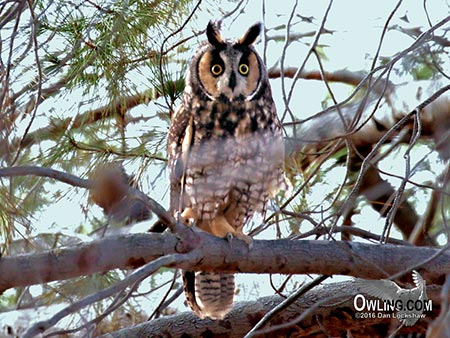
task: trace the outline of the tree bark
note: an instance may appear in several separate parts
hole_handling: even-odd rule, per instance
[[[296,302],[276,315],[262,330],[281,324],[286,326],[254,337],[336,337],[346,336],[349,331],[352,337],[387,337],[392,330],[401,325],[392,315],[382,318],[357,318],[356,311],[353,304],[354,296],[360,292],[352,281],[321,285],[306,293],[295,301]],[[256,301],[243,302],[237,303],[229,314],[222,320],[216,321],[208,319],[200,319],[191,312],[187,312],[154,320],[106,334],[100,337],[107,338],[117,338],[134,337],[138,338],[155,337],[187,338],[192,337],[219,337],[242,338],[252,329],[265,314],[281,303],[284,299],[279,294],[260,298]],[[435,316],[438,311],[439,291],[437,287],[427,288],[427,293],[433,304],[433,313],[426,313],[426,318],[417,322],[413,327],[404,327],[399,333],[406,333],[410,332],[425,333],[427,325],[426,319]],[[310,309],[314,309],[298,323],[293,322]],[[376,324],[376,330],[372,328]]]
[[[203,232],[194,232],[195,240],[189,239],[188,245],[197,242],[195,257],[202,257],[197,262],[189,261],[175,266],[192,271],[207,271],[263,273],[345,275],[371,279],[387,278],[402,271],[408,271],[414,268],[428,281],[441,281],[444,275],[450,273],[450,253],[435,248],[392,245],[379,245],[351,242],[304,240],[299,241],[287,240],[255,240],[250,251],[244,242],[234,239],[231,243]],[[12,287],[37,284],[57,280],[62,280],[95,273],[100,273],[119,268],[134,268],[159,257],[184,251],[186,244],[182,242],[185,234],[181,233],[177,237],[171,234],[138,234],[109,237],[67,249],[57,249],[47,252],[15,256],[5,256],[0,259],[0,292]],[[192,233],[191,228],[185,228],[186,232]]]

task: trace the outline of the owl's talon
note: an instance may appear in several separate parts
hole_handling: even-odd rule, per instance
[[[230,239],[228,239],[228,235],[230,235],[232,239],[233,238],[236,238],[245,242],[249,251],[252,249],[253,245],[253,239],[249,236],[241,232],[236,232],[235,234],[231,234],[232,233],[227,234],[227,239],[230,241],[232,240]]]
[[[193,227],[194,223],[194,220],[193,219],[185,218],[187,219],[183,219],[181,220],[182,224],[183,224],[188,227]]]
[[[180,217],[176,219],[185,225],[185,226],[192,227],[195,225],[196,221],[196,216],[194,212],[191,208],[186,208],[182,213],[178,212],[177,211],[176,217]]]
[[[230,251],[231,253],[233,250],[233,242],[234,236],[231,232],[227,232],[226,237],[225,237],[229,245]]]
[[[232,233],[230,232],[229,231],[226,235],[226,237],[227,241],[231,243],[234,237]]]
[[[236,237],[241,240],[245,242],[247,245],[249,252],[252,249],[253,245],[253,239],[249,236],[242,233],[241,233],[236,236]]]
[[[230,253],[233,253],[233,242],[234,236],[232,232],[227,232],[225,238],[228,243],[229,247]],[[225,258],[225,262],[229,263],[228,262],[228,258]]]
[[[184,223],[182,217],[181,212],[177,211],[175,214],[175,218],[176,222],[180,222]]]
[[[250,243],[247,243],[248,247],[249,252],[251,249],[252,251],[253,245],[253,241],[252,239]]]

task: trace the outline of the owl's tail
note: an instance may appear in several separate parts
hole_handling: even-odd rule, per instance
[[[192,310],[201,318],[208,317],[212,319],[223,319],[225,315],[229,312],[232,306],[233,302],[235,287],[234,274],[226,274],[207,272],[199,272],[183,271],[183,283],[187,301]]]

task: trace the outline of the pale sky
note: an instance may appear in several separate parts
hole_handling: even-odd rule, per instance
[[[393,1],[364,1],[352,0],[350,1],[335,1],[332,6],[325,27],[336,32],[331,35],[323,35],[320,39],[320,43],[326,46],[324,50],[327,58],[324,62],[324,67],[329,71],[345,69],[356,71],[369,69],[384,25],[387,18],[395,5]],[[39,215],[33,224],[37,233],[42,232],[59,232],[63,228],[63,233],[72,234],[76,226],[86,221],[79,205],[86,205],[87,195],[83,189],[75,189]],[[290,108],[303,118],[309,116],[323,109],[322,102],[327,94],[325,86],[321,82],[307,81],[298,82]],[[258,21],[263,21],[261,0],[249,0],[247,8],[235,21],[233,17],[225,20],[223,34],[227,37],[239,37],[249,26]],[[299,1],[295,12],[304,17],[313,17],[312,23],[300,22],[299,16],[295,18],[292,34],[313,31],[319,26],[329,1]],[[406,28],[419,27],[429,28],[423,8],[423,2],[409,0],[403,2],[390,25],[401,25]],[[254,275],[240,274],[236,277],[241,289],[236,300],[249,300],[261,296],[273,294],[268,282],[268,275]],[[265,27],[270,29],[286,23],[295,1],[267,0]],[[404,34],[390,30],[386,36],[381,49],[381,56],[389,57],[410,45],[414,41]],[[69,107],[74,107],[81,101],[88,100],[75,90],[70,98],[58,99],[58,106],[54,106],[55,101],[50,100],[41,106],[39,112],[44,113],[50,109],[56,115],[64,115]],[[298,66],[304,59],[312,38],[306,38],[290,45],[287,52],[285,66]],[[159,173],[159,169],[148,175],[144,183],[144,187],[152,198],[160,198],[166,189],[167,177],[163,174],[152,189],[149,184]],[[428,1],[427,6],[432,24],[442,20],[449,12],[448,1]],[[324,184],[316,186],[316,190],[311,193],[311,198],[320,200],[336,182],[340,182],[345,171],[336,169]],[[267,49],[268,67],[274,66],[279,60],[283,43],[270,42]],[[385,224],[372,209],[366,208],[355,220],[361,221],[370,220],[369,229],[375,221],[379,226]],[[281,98],[281,80],[272,80],[272,87],[278,111],[284,111],[284,104]],[[352,91],[349,86],[336,84],[332,87],[339,101],[343,99]],[[212,17],[205,13],[190,27],[186,28],[188,36],[190,29],[203,29]],[[147,114],[156,108],[153,103],[147,106],[142,105],[132,110],[133,115]],[[390,163],[385,164],[386,169],[399,174],[404,174],[404,167]],[[151,296],[145,306],[150,313],[164,290],[156,296]],[[132,232],[145,231],[154,220],[136,226]],[[306,66],[306,70],[314,70],[318,68],[315,60],[312,56]],[[36,129],[47,124],[47,117],[37,118]],[[411,80],[408,76],[400,78],[394,76],[390,79],[396,83]],[[285,29],[276,31],[270,30],[268,36],[285,35]],[[181,304],[185,301],[182,295],[174,305],[179,306],[181,310],[188,310]],[[49,191],[66,188],[60,184],[49,185]],[[95,206],[90,210],[102,218],[101,210]],[[137,161],[126,168],[130,171],[141,164]],[[409,23],[399,19],[407,15]],[[256,47],[262,54],[262,42]],[[293,280],[302,281],[305,276],[299,276]],[[0,314],[0,320],[11,321]],[[141,83],[142,77],[135,81]],[[142,82],[144,91],[146,82]],[[277,276],[274,280],[283,280]],[[287,80],[288,89],[291,81]],[[424,208],[419,206],[419,213]],[[447,59],[447,70],[450,66]],[[399,236],[395,230],[393,235]],[[66,99],[66,104],[60,105]],[[37,286],[32,289],[40,290]],[[338,281],[335,277],[332,282]],[[228,7],[234,8],[235,4]],[[167,204],[167,199],[162,202]],[[149,284],[144,282],[144,287]],[[265,234],[266,238],[270,232]]]

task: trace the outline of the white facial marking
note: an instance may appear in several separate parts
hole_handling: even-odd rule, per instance
[[[225,69],[224,73],[219,76],[217,83],[218,91],[228,97],[231,101],[241,95],[245,95],[245,91],[247,86],[247,78],[241,75],[238,70],[240,58],[240,55],[233,55],[229,56],[225,51],[221,51],[220,55],[222,59],[225,63]],[[230,79],[232,70],[234,72],[236,79],[236,85],[233,90],[229,86]]]

